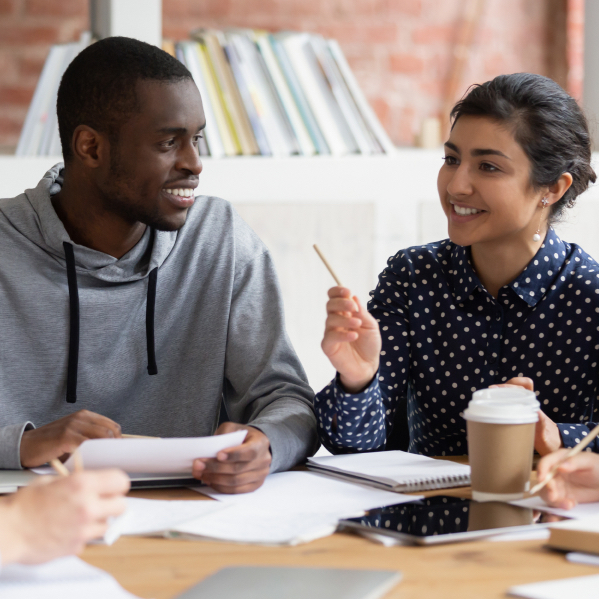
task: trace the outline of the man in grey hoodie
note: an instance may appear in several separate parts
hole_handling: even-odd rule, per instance
[[[225,200],[194,195],[202,168],[197,148],[205,123],[201,97],[188,70],[177,60],[153,46],[126,38],[108,38],[91,45],[75,58],[63,76],[58,95],[57,112],[65,165],[55,165],[34,189],[0,203],[0,468],[33,467],[72,452],[85,439],[121,436],[121,432],[164,437],[213,435],[223,400],[232,422],[222,424],[216,434],[245,428],[248,432],[243,445],[219,453],[216,459],[195,461],[193,475],[223,492],[247,492],[260,486],[268,472],[290,468],[315,451],[317,440],[311,388],[284,329],[283,307],[270,252]]]

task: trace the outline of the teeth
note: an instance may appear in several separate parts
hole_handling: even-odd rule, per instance
[[[163,189],[163,191],[172,195],[186,197],[193,197],[194,195],[194,190],[189,188],[176,188],[174,189]]]
[[[470,215],[479,213],[482,210],[478,210],[473,208],[461,207],[454,204],[453,207],[456,213],[460,215]]]

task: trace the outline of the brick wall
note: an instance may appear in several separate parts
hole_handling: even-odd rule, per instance
[[[453,49],[467,0],[163,0],[164,36],[184,40],[191,28],[235,26],[316,31],[339,40],[366,94],[394,141],[401,145],[412,145],[423,117],[439,115],[453,62]],[[474,40],[470,61],[460,86],[459,95],[472,83],[485,81],[500,73],[530,71],[552,76],[579,97],[582,87],[582,39],[584,0],[487,0]],[[10,151],[14,148],[47,51],[52,43],[74,41],[88,26],[88,0],[0,0],[0,149]]]

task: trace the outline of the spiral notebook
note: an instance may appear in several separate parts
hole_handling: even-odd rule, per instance
[[[399,492],[419,491],[464,486],[470,485],[470,466],[400,451],[383,451],[381,452],[361,453],[309,458],[307,464],[308,469],[314,471],[358,483],[371,485],[388,490]]]

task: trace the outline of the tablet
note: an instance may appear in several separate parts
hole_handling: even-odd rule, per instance
[[[341,520],[340,524],[341,530],[375,533],[400,539],[405,542],[418,545],[428,545],[471,540],[509,532],[521,532],[544,528],[564,518],[501,502],[483,502],[447,496],[436,496],[414,502],[384,507],[371,510],[361,517]]]

